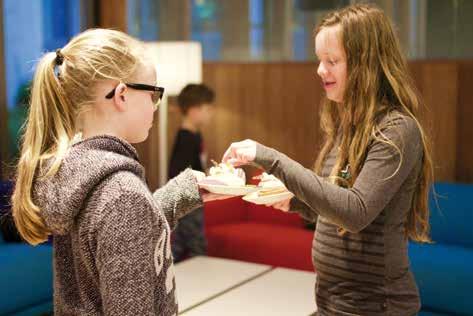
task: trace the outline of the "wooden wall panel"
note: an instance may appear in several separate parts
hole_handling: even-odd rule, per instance
[[[318,135],[318,116],[321,87],[314,79],[315,69],[313,64],[296,64],[284,63],[280,64],[206,64],[204,68],[204,81],[217,91],[216,115],[213,123],[203,131],[207,141],[210,156],[219,160],[231,142],[250,138],[284,152],[308,167],[313,165],[317,146],[320,142]]]
[[[416,84],[420,91],[424,103],[427,110],[427,131],[430,135],[432,140],[435,171],[435,180],[454,182],[456,177],[457,117],[457,90],[458,84],[457,63],[438,61],[440,62],[415,62],[411,63],[411,67]]]
[[[458,64],[458,91],[457,128],[457,153],[456,180],[460,182],[473,182],[473,61],[465,61]]]

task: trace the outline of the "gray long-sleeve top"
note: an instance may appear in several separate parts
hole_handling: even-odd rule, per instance
[[[398,113],[386,116],[381,123],[381,132],[395,144],[399,151],[383,141],[372,139],[362,168],[352,188],[343,188],[327,180],[337,158],[338,146],[334,146],[326,159],[320,176],[275,150],[258,144],[255,163],[280,179],[295,196],[291,203],[292,210],[297,211],[306,218],[317,221],[312,253],[313,261],[318,275],[316,287],[316,300],[320,315],[415,315],[420,307],[418,290],[409,267],[405,226],[408,214],[411,210],[413,196],[422,162],[423,149],[420,132],[414,120]],[[346,234],[340,234],[340,228],[346,230]]]

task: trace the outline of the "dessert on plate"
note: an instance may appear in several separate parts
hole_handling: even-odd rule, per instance
[[[230,164],[226,163],[222,163],[218,164],[214,162],[214,166],[210,170],[208,176],[198,183],[201,188],[213,193],[218,194],[237,196],[242,196],[258,190],[257,186],[246,185],[246,179],[245,172],[240,168],[236,168]]]
[[[221,163],[212,167],[211,166],[208,176],[200,182],[201,184],[214,185],[239,186],[246,186],[246,177],[244,171],[240,168],[236,168],[229,164]]]
[[[258,186],[258,190],[247,195],[243,197],[244,200],[255,204],[271,204],[291,198],[295,195],[288,191],[284,184],[278,179],[275,176],[264,173],[262,175],[257,177],[261,180]]]
[[[258,192],[258,196],[264,196],[283,193],[288,191],[284,184],[278,179],[273,175],[267,174],[269,173],[264,172],[261,176],[257,177],[262,181],[259,182],[258,187],[260,189]]]

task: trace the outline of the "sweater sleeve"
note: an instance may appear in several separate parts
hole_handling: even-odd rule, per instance
[[[302,217],[308,221],[311,222],[317,222],[317,218],[318,218],[317,212],[312,209],[305,203],[300,200],[296,197],[295,197],[291,199],[289,212],[296,212]]]
[[[273,149],[258,144],[255,162],[268,172],[273,174],[283,182],[289,190],[301,201],[308,205],[313,211],[350,232],[358,232],[370,224],[391,200],[416,164],[422,158],[422,146],[420,133],[414,120],[406,117],[398,117],[382,124],[381,134],[393,142],[396,148],[384,141],[375,139],[371,142],[362,168],[352,188],[344,188],[330,182],[282,154]]]
[[[110,203],[104,210],[105,214],[97,230],[97,238],[96,263],[99,275],[99,283],[104,315],[156,315],[155,296],[155,291],[157,279],[153,256],[154,252],[154,246],[158,241],[153,239],[153,229],[157,229],[153,225],[152,214],[153,212],[148,200],[133,192],[124,192],[120,197]]]
[[[182,217],[192,211],[203,206],[203,201],[199,191],[199,187],[191,169],[187,169],[173,179],[169,180],[167,184],[153,193],[153,197],[165,215],[168,222],[171,228],[173,229],[177,226],[177,221]]]

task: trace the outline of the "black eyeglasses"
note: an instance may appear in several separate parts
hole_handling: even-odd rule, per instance
[[[125,83],[126,86],[133,89],[138,90],[151,91],[153,92],[152,96],[152,100],[154,104],[158,104],[161,99],[162,99],[164,92],[165,88],[151,85],[134,83]],[[116,88],[113,89],[113,90],[108,93],[105,97],[105,98],[110,99],[115,95],[115,92]]]

